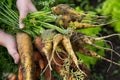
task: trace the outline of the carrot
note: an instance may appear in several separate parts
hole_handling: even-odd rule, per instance
[[[52,73],[49,67],[48,66],[45,72],[44,71],[45,80],[54,80]]]
[[[40,53],[43,46],[42,40],[40,36],[39,36],[35,38],[34,43],[35,47],[37,48]]]
[[[35,63],[34,66],[34,74],[35,72],[34,76],[34,80],[38,80],[40,75],[40,71],[41,71],[38,63]]]
[[[96,24],[83,22],[79,22],[79,20],[77,21],[71,21],[73,20],[69,21],[68,26],[72,27],[73,29],[77,29],[90,28],[102,26],[112,23],[114,21],[106,23],[102,24],[104,23],[100,24]]]
[[[69,25],[67,25],[75,29],[90,28],[100,26],[102,25],[95,25],[87,23],[81,23],[77,21],[73,22],[74,21],[70,21]]]
[[[118,66],[120,66],[120,64],[117,63],[108,59],[103,57],[99,55],[95,52],[90,50],[82,45],[83,44],[88,44],[97,48],[102,48],[106,50],[109,50],[113,52],[119,56],[120,56],[118,53],[111,49],[102,47],[100,46],[95,45],[94,42],[97,40],[99,40],[106,37],[96,38],[92,38],[87,36],[83,34],[77,33],[76,35],[75,32],[71,38],[72,40],[76,39],[76,42],[73,43],[74,50],[75,48],[77,52],[78,50],[79,52],[84,54],[85,55],[93,57],[104,60],[108,62],[112,63]],[[80,45],[75,45],[75,44],[79,44]],[[77,49],[78,47],[79,49],[80,50]]]
[[[90,71],[84,63],[80,63],[82,64],[79,64],[80,68],[83,72],[86,72],[84,73],[88,76],[85,78],[91,79],[89,80],[93,80],[93,77]],[[77,71],[78,70],[76,66],[75,67],[73,62],[71,65],[71,66],[74,71]]]
[[[50,67],[48,67],[48,62],[46,58],[44,57],[39,61],[39,63],[39,65],[42,70],[41,76],[42,75],[44,75],[45,79],[46,80],[54,80],[53,77],[53,75],[52,75]],[[42,64],[43,61],[44,64]],[[42,59],[42,62],[40,62],[41,61]]]
[[[15,74],[11,73],[8,75],[8,80],[17,80],[17,78]]]
[[[60,16],[56,21],[56,24],[65,28],[67,28],[69,24],[70,20],[71,22],[71,17],[68,15],[64,15]]]
[[[41,58],[41,56],[38,51],[34,51],[33,57],[34,55],[33,61],[35,62],[39,62],[39,61]]]
[[[62,41],[63,45],[67,52],[70,56],[74,62],[78,69],[79,69],[78,62],[77,58],[74,52],[69,38],[65,36],[63,36],[63,40]]]
[[[69,75],[67,73],[63,73],[64,69],[65,70],[63,65],[64,63],[64,61],[63,60],[59,58],[57,54],[56,55],[55,53],[54,58],[56,62],[52,62],[53,66],[57,72],[58,74],[59,72],[59,74],[63,79],[66,75],[67,79],[68,80],[69,80],[68,77],[69,79]],[[67,56],[64,56],[64,54],[61,55],[65,57],[62,58],[67,58]],[[69,73],[69,72],[68,71],[68,73]]]
[[[39,62],[42,57],[38,51],[34,51],[34,55],[33,53],[34,57],[34,60],[33,58],[34,64],[34,74],[35,72],[34,76],[34,80],[38,80],[38,77],[39,79],[41,68],[40,70]]]
[[[54,59],[55,61],[52,62],[52,64],[53,66],[62,66],[63,65],[63,59],[60,58],[61,57],[60,55],[59,56],[56,54],[54,55]],[[66,56],[61,58],[65,58]],[[64,54],[61,55],[64,56]],[[59,54],[59,53],[58,53]]]
[[[52,47],[52,42],[51,41],[49,42],[44,42],[44,47],[43,45],[42,51],[46,57],[46,58],[49,63],[51,53]],[[51,64],[49,64],[50,69],[52,70]]]
[[[80,74],[81,74],[82,77],[83,75],[83,78],[86,78],[87,76],[79,67],[78,61],[76,56],[74,52],[69,38],[65,36],[63,36],[63,42],[62,40],[63,45],[65,48],[67,52],[70,56],[72,60],[75,64],[78,69]]]
[[[20,64],[18,71],[18,80],[23,80],[22,68]]]
[[[106,41],[101,39],[104,39],[105,37],[110,37],[110,35],[109,36],[100,37],[100,38],[92,38],[83,34],[78,33],[76,37],[74,36],[72,38],[75,37],[75,38],[77,37],[78,38],[78,40],[80,40],[80,41],[78,41],[80,43],[88,44],[99,49],[104,49],[104,50],[108,50],[114,53],[120,57],[120,54],[112,49],[109,48],[98,46],[96,44],[94,44],[95,41],[101,40],[101,41]],[[115,34],[111,35],[112,37]],[[110,43],[112,45],[112,44]],[[116,35],[116,34],[115,35]]]
[[[56,23],[58,25],[65,27],[66,29],[68,27],[71,26],[71,27],[77,27],[75,26],[76,23],[73,22],[78,22],[79,24],[81,24],[81,28],[82,28],[82,25],[84,27],[84,24],[83,23],[81,23],[82,19],[85,17],[84,15],[68,15],[67,13],[66,15],[63,15],[57,18]],[[86,25],[87,23],[85,23]],[[74,26],[73,23],[74,23]],[[89,26],[92,27],[92,26]],[[92,25],[92,24],[91,25]]]
[[[16,76],[17,75],[13,74],[10,79],[11,80],[17,80]]]
[[[39,62],[39,66],[41,70],[43,70],[45,66],[44,60],[42,59],[40,59]]]
[[[52,52],[52,42],[53,36],[57,33],[53,32],[54,31],[50,29],[45,31],[41,34],[41,38],[42,40],[43,46],[41,50],[41,51],[46,58],[49,64],[50,57]],[[50,64],[49,65],[49,66],[52,71],[52,68]]]
[[[71,9],[69,5],[65,4],[59,4],[59,5],[52,7],[52,11],[54,14],[61,15],[66,15],[64,14],[68,15],[70,14],[73,15],[79,15],[79,13]]]
[[[23,80],[33,80],[33,74],[34,76],[33,69],[33,48],[30,36],[25,33],[19,32],[21,33],[17,33],[16,40],[17,38],[18,51],[20,55],[20,59],[21,61],[20,62],[23,69],[22,68]]]
[[[57,24],[65,28],[67,28],[67,27],[72,27],[73,29],[93,28],[93,27],[102,26],[107,24],[98,24],[99,25],[91,24],[91,23],[83,23],[83,22],[79,22],[79,19],[76,19],[77,16],[73,16],[72,18],[69,15],[64,15],[64,16],[63,15],[61,19],[59,19],[56,21]],[[73,17],[75,17],[73,18]],[[74,18],[75,18],[75,19]]]
[[[62,42],[62,37],[64,37],[60,34],[56,34],[53,38],[53,48],[52,53],[50,59],[51,60],[47,63],[50,65],[52,60],[54,57],[54,53],[58,44],[60,43],[61,40]]]
[[[120,64],[119,64],[115,62],[110,60],[99,55],[93,51],[91,51],[84,47],[80,47],[79,51],[85,55],[93,57],[104,60],[108,62],[112,63],[118,66],[120,66]]]
[[[17,78],[15,74],[13,73],[3,73],[3,79],[6,80],[17,80]]]

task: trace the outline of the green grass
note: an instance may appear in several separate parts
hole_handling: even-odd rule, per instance
[[[11,73],[9,72],[17,74],[18,65],[15,65],[15,64],[12,58],[8,53],[6,48],[0,46],[0,79],[2,79],[3,73]]]

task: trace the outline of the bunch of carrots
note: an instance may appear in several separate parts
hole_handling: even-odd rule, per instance
[[[100,23],[98,23],[106,18],[103,16],[95,16],[87,14],[77,12],[70,7],[69,5],[61,4],[52,8],[51,12],[41,11],[35,12],[28,15],[27,18],[23,19],[23,23],[25,24],[25,28],[23,30],[19,30],[19,32],[17,32],[16,38],[18,46],[18,50],[20,55],[21,62],[20,60],[20,65],[18,73],[18,80],[38,80],[42,74],[45,78],[45,80],[55,80],[54,76],[53,75],[53,70],[55,70],[62,78],[62,80],[83,80],[92,79],[92,76],[86,66],[82,61],[83,60],[78,59],[76,55],[76,52],[82,53],[82,54],[104,60],[114,64],[118,66],[120,66],[120,64],[105,58],[97,54],[97,53],[86,48],[85,44],[87,44],[94,47],[102,49],[109,50],[119,56],[120,56],[119,53],[118,53],[113,50],[109,48],[105,48],[95,45],[94,42],[100,40],[104,40],[104,39],[115,35],[119,35],[120,34],[115,34],[107,36],[101,37],[91,37],[76,31],[78,29],[94,27],[105,25],[106,24]],[[91,16],[90,20],[88,21],[86,17]],[[93,24],[92,20],[97,20]],[[16,80],[16,78],[12,79],[12,78],[9,80]]]

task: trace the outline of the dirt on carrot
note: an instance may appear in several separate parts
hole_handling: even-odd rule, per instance
[[[21,33],[17,33],[16,39],[17,41],[18,51],[20,55],[20,63],[22,68],[23,80],[33,80],[34,73],[33,70],[33,48],[31,39],[29,35],[25,33],[19,32]]]
[[[79,68],[78,63],[77,57],[76,56],[74,52],[69,38],[65,36],[63,36],[63,42],[62,40],[63,45],[70,56],[74,62],[77,67]]]

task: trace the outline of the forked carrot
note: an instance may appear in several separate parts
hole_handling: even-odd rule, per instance
[[[50,61],[47,63],[50,65],[52,60],[54,57],[54,53],[58,44],[62,41],[63,36],[60,34],[56,34],[53,38],[53,46],[52,55],[51,53]]]
[[[51,41],[49,42],[44,42],[44,47],[43,45],[42,51],[46,57],[46,58],[48,62],[49,63],[51,51],[52,49],[52,42]],[[51,64],[48,64],[51,70],[52,70]]]

